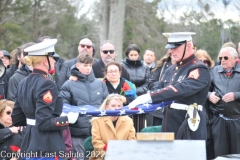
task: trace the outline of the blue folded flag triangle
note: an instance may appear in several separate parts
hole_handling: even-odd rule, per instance
[[[123,106],[121,109],[117,110],[100,110],[100,109],[90,105],[76,106],[75,106],[68,104],[63,104],[63,113],[76,112],[77,112],[81,115],[89,115],[97,117],[106,116],[118,116],[129,115],[138,114],[142,114],[154,111],[165,107],[170,105],[173,101],[168,101],[170,102],[163,102],[155,104],[148,103],[142,104],[139,105],[134,108],[130,109],[129,108],[128,106]]]

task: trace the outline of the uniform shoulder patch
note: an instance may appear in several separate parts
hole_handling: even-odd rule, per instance
[[[53,98],[50,90],[48,90],[43,96],[43,101],[47,103],[51,103]]]
[[[187,78],[189,78],[198,79],[200,75],[199,70],[200,69],[196,69],[192,71],[191,71],[188,76]]]

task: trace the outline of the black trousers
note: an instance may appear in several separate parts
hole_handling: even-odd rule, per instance
[[[214,151],[215,157],[216,157],[229,154],[240,154],[240,120],[225,120],[224,118],[214,115],[212,121],[212,133],[214,144]]]
[[[202,140],[207,140],[206,118],[202,111],[198,111],[198,113],[200,117],[200,122],[197,130],[195,131],[190,130],[190,129],[187,122],[188,117],[186,117],[186,110],[180,110],[174,109],[167,107],[164,112],[164,116],[162,126],[162,132],[174,132],[175,136],[175,139],[183,139]]]

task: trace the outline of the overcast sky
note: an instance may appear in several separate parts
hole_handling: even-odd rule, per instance
[[[240,7],[240,0],[231,0],[231,1],[226,7],[224,4],[222,1],[223,0],[209,0],[207,1],[209,4],[210,8],[210,12],[213,12],[216,16],[216,18],[221,18],[222,20],[231,19],[235,21],[238,21],[240,16],[239,10],[237,9],[236,9],[235,5]],[[183,12],[190,11],[193,9],[200,12],[199,4],[198,4],[197,0],[162,0],[159,4],[159,11],[169,9],[170,11],[174,11],[173,13],[179,17]],[[169,14],[165,14],[165,16],[170,16],[168,11],[165,12]],[[201,0],[203,1],[205,0]]]
[[[222,18],[222,20],[231,19],[235,21],[238,21],[240,16],[239,10],[233,5],[239,6],[240,9],[240,0],[225,0],[228,1],[232,1],[226,7],[222,1],[224,0],[201,0],[203,1],[207,1],[210,5],[210,11],[214,13],[216,16],[216,18]],[[168,8],[171,12],[176,14],[174,16],[178,17],[182,15],[183,12],[189,11],[193,9],[200,12],[198,1],[199,0],[162,0],[159,4],[159,10],[165,10]],[[78,17],[85,13],[89,12],[89,13],[88,17],[91,18],[91,7],[95,2],[99,2],[101,0],[82,0],[76,5],[82,6],[79,10]],[[166,11],[165,18],[173,19],[172,18],[168,11]]]

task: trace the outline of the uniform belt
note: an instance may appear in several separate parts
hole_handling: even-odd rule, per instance
[[[200,123],[200,117],[198,113],[198,109],[201,112],[203,107],[201,105],[197,105],[196,103],[189,105],[181,104],[177,103],[173,103],[170,105],[170,109],[171,108],[182,110],[186,110],[187,111],[187,115],[186,115],[189,128],[193,131],[196,131],[197,130]]]
[[[182,104],[178,103],[172,103],[170,106],[170,108],[181,110],[188,110],[189,106],[189,105]],[[197,105],[197,109],[200,111],[202,111],[203,106],[201,105]]]
[[[37,120],[33,119],[26,118],[26,121],[28,125],[32,125],[35,126],[36,121]]]

